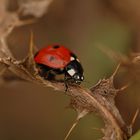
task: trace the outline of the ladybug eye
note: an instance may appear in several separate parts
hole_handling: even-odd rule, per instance
[[[80,79],[79,75],[77,75],[77,79]]]
[[[80,76],[76,74],[74,76],[75,79],[79,80],[80,78]]]
[[[55,49],[56,49],[60,47],[59,45],[56,45],[52,47]]]
[[[81,78],[82,82],[84,79],[83,75]]]

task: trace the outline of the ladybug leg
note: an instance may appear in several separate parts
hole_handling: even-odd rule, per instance
[[[47,74],[45,73],[49,70],[46,70],[44,66],[40,64],[37,64],[38,72],[38,74],[42,77],[43,77]]]
[[[48,80],[52,81],[50,80],[55,80],[55,74],[53,74],[51,70],[49,71],[45,74],[44,79]]]
[[[67,92],[69,87],[68,86],[69,83],[71,83],[72,78],[67,75],[67,73],[65,73],[64,80],[65,88],[65,92]]]
[[[55,78],[55,73],[52,72],[54,71],[50,68],[46,66],[41,64],[37,64],[38,70],[39,75],[42,77],[47,80],[54,80]]]
[[[64,79],[65,88],[65,92],[69,91],[68,90],[68,84],[67,80],[68,80],[66,73]]]

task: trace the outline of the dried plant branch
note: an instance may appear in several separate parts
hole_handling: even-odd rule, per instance
[[[119,65],[117,68],[110,78],[101,80],[94,86],[90,89],[85,88],[81,86],[75,85],[69,85],[68,92],[64,93],[72,98],[71,99],[70,106],[77,111],[77,117],[76,121],[73,125],[65,139],[67,139],[69,135],[80,119],[84,117],[87,114],[93,112],[97,112],[105,122],[105,127],[103,131],[104,135],[105,136],[101,139],[104,140],[127,140],[131,135],[127,125],[126,125],[119,112],[116,106],[115,107],[115,103],[114,99],[119,91],[124,89],[125,88],[115,89],[114,86],[114,77],[119,68]],[[6,43],[6,39],[9,34],[14,28],[14,27],[22,25],[22,21],[20,21],[17,14],[15,13],[8,13],[5,9],[7,8],[3,8],[3,13],[5,13],[1,16],[3,19],[0,23],[0,67],[0,71],[1,77],[2,77],[5,70],[9,70],[10,72],[15,74],[15,77],[19,77],[19,79],[22,79],[28,82],[31,82],[36,84],[40,84],[43,86],[47,87],[51,87],[55,90],[58,90],[63,92],[65,91],[65,87],[64,83],[58,82],[53,82],[45,80],[41,77],[38,74],[34,60],[34,53],[33,34],[31,34],[31,40],[30,45],[29,52],[25,59],[21,60],[16,60],[9,49],[8,45]],[[20,4],[25,14],[32,14],[37,17],[41,16],[45,11],[46,13],[46,6],[43,6],[44,10],[38,15],[37,16],[36,10],[36,6],[33,6],[39,4],[39,1],[20,0]],[[5,1],[1,1],[0,4],[4,4],[5,6]],[[40,3],[41,7],[43,3]],[[40,1],[44,1],[45,3],[45,0]]]
[[[104,131],[106,138],[104,139],[120,140],[127,139],[128,134],[127,129],[127,127],[121,117],[118,110],[117,109],[114,104],[114,100],[113,100],[115,96],[119,90],[115,89],[114,90],[113,82],[113,78],[111,77],[112,78],[102,80],[95,86],[91,89],[91,91],[80,86],[70,85],[69,86],[69,92],[66,92],[67,95],[71,97],[71,106],[78,112],[82,112],[83,110],[87,110],[87,114],[95,111],[99,113],[104,120],[107,128]],[[47,81],[41,78],[37,73],[33,73],[32,69],[26,69],[25,64],[25,62],[22,62],[14,60],[10,58],[6,59],[1,59],[0,62],[5,64],[9,66],[8,69],[15,73],[19,77],[24,79],[24,80],[39,84],[41,84],[45,86],[54,88],[55,90],[64,91],[65,88],[64,83],[53,82]],[[107,130],[111,131],[109,135]],[[35,64],[31,64],[32,67]],[[36,71],[36,70],[37,69],[33,70]],[[114,136],[111,135],[113,134]]]
[[[32,15],[36,17],[37,18],[42,17],[46,12],[49,7],[49,6],[53,0],[18,0],[19,5],[20,9],[20,11],[21,11],[23,15]]]

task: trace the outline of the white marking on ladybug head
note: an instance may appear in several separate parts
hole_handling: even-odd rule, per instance
[[[67,71],[71,77],[72,76],[75,74],[75,70],[74,69],[70,69]]]
[[[71,56],[70,59],[71,61],[75,60],[75,58]]]

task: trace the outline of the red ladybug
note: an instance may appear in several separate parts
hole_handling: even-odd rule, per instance
[[[58,74],[64,74],[64,79],[61,79],[65,82],[69,82],[79,84],[84,80],[83,71],[82,65],[81,64],[79,60],[75,54],[70,51],[70,50],[65,47],[61,45],[53,45],[46,47],[42,49],[35,55],[34,59],[36,63],[38,68],[39,68],[39,72],[40,76],[44,77],[46,79],[51,80],[55,80],[55,76]]]

